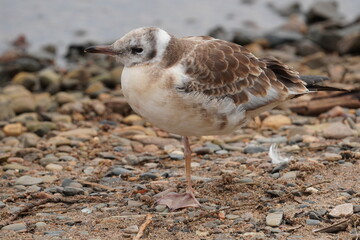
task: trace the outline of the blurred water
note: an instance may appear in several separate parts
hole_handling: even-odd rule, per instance
[[[244,21],[254,21],[261,31],[269,30],[283,23],[284,19],[268,7],[268,2],[273,2],[277,5],[287,4],[293,1],[275,0],[254,0],[254,4],[246,4],[239,0],[228,0],[224,1],[214,0],[122,0],[75,0],[0,0],[0,53],[7,49],[10,41],[20,34],[24,34],[31,44],[31,49],[35,50],[48,43],[56,44],[61,56],[69,43],[82,43],[88,40],[100,42],[111,42],[117,39],[132,29],[143,26],[158,26],[177,36],[200,35],[207,34],[210,29],[216,26],[226,26],[226,29],[235,29],[244,26]],[[339,0],[340,11],[349,19],[353,18],[360,13],[360,0]],[[303,9],[307,9],[314,0],[301,0]]]

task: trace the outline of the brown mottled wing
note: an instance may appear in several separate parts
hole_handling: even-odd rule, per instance
[[[186,68],[185,72],[189,80],[181,88],[186,92],[197,92],[213,97],[228,97],[232,99],[236,105],[242,104],[247,106],[245,110],[251,110],[271,103],[272,102],[285,100],[290,95],[302,94],[307,91],[303,81],[299,78],[298,73],[294,71],[285,65],[281,64],[278,60],[270,58],[258,59],[245,48],[236,44],[216,39],[186,38],[189,40],[193,40],[195,45],[194,50],[180,63]]]

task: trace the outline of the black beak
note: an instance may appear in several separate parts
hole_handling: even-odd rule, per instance
[[[89,47],[85,49],[85,52],[90,53],[96,53],[110,55],[116,55],[117,53],[114,49],[112,45],[107,45],[103,46],[97,46]]]

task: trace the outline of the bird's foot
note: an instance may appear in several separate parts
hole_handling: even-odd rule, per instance
[[[197,199],[195,197],[194,192],[192,188],[188,188],[186,192],[181,194],[172,192],[167,194],[159,199],[157,202],[159,204],[163,204],[167,206],[171,209],[174,210],[182,208],[191,207],[200,207],[201,205]]]

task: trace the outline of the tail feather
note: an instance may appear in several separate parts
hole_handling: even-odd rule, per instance
[[[321,83],[326,80],[329,80],[329,78],[324,76],[317,76],[307,75],[303,75],[299,77],[302,80],[307,84],[306,87],[308,90],[313,91],[349,91],[344,89],[334,87],[318,85]]]

